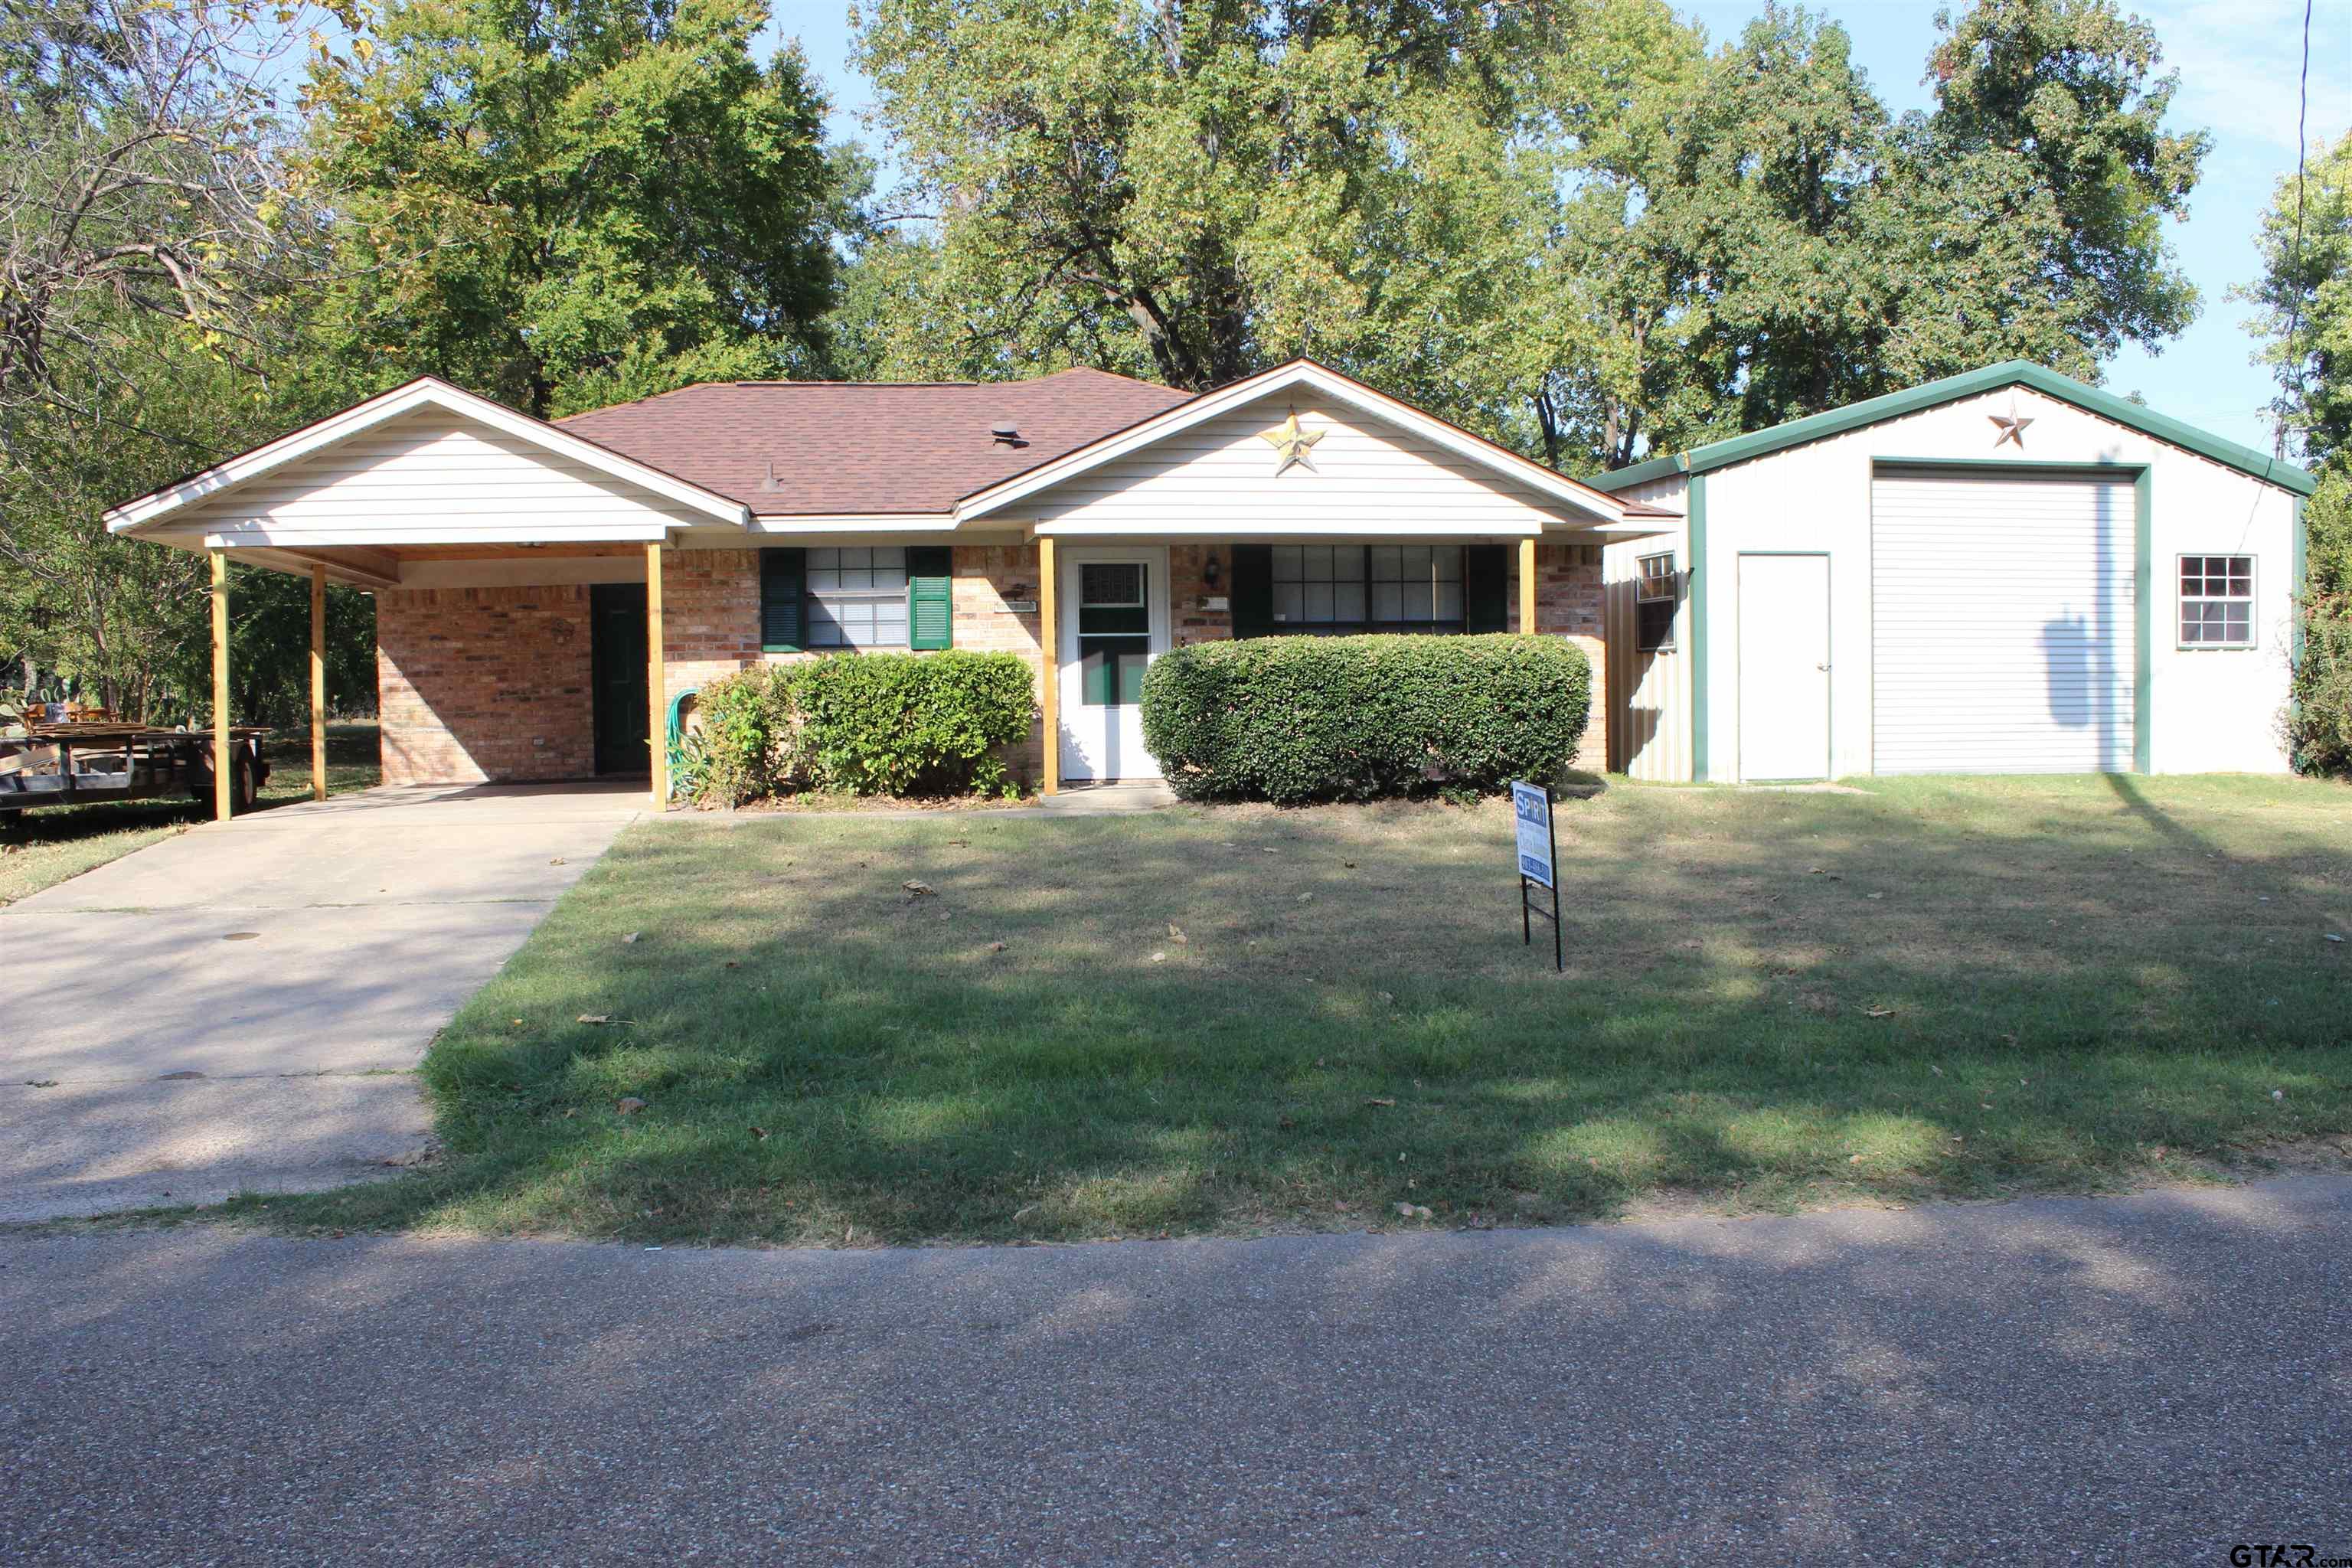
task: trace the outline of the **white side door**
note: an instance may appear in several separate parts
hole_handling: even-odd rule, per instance
[[[1058,663],[1061,777],[1070,783],[1160,777],[1160,769],[1143,745],[1139,692],[1147,662],[1170,647],[1167,552],[1162,548],[1076,548],[1062,552]]]
[[[1738,555],[1739,756],[1742,780],[1819,780],[1829,776],[1831,731],[1830,559],[1828,554],[1742,554]]]

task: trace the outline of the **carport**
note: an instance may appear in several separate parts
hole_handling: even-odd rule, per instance
[[[630,595],[632,668],[562,688],[585,726],[593,705],[644,687],[628,721],[645,729],[627,737],[630,760],[642,743],[654,803],[667,800],[667,716],[663,552],[687,528],[745,530],[751,512],[740,502],[430,377],[350,408],[106,514],[110,531],[209,556],[216,817],[231,815],[228,564],[231,561],[306,577],[310,584],[311,770],[314,798],[326,799],[325,585],[334,580],[376,595],[419,586],[473,595],[549,584],[580,591],[643,583],[642,623]],[[499,722],[499,705],[489,703],[488,723]],[[509,679],[504,668],[481,679]]]

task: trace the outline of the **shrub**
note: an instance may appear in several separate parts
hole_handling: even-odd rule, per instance
[[[1549,779],[1571,761],[1587,724],[1591,695],[1590,662],[1573,644],[1553,637],[1386,636],[1265,638],[1204,644],[1172,650],[1150,665],[1140,695],[1145,740],[1174,791],[1185,799],[1256,798],[1283,803],[1412,795],[1445,790],[1497,791],[1512,778]]]
[[[715,679],[699,689],[695,702],[700,729],[685,739],[681,785],[705,805],[736,805],[777,792],[789,779],[794,727],[792,700],[793,668],[759,666]]]
[[[2340,456],[2321,468],[2319,489],[2306,504],[2305,517],[2308,536],[2305,586],[2299,610],[2305,647],[2294,674],[2289,739],[2296,766],[2306,772],[2352,776],[2352,459]]]
[[[712,680],[697,697],[701,732],[688,742],[685,774],[703,804],[731,805],[800,787],[841,789],[861,794],[910,795],[1007,791],[1013,784],[997,751],[1029,736],[1035,712],[1031,668],[1013,654],[944,651],[934,654],[841,654],[785,665],[755,667]]]

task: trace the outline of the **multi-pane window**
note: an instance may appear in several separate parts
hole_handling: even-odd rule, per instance
[[[807,647],[814,648],[905,647],[908,643],[908,574],[905,550],[900,547],[810,548],[806,559]]]
[[[1677,576],[1672,552],[1637,557],[1638,577],[1636,597],[1637,636],[1639,651],[1660,651],[1672,648],[1674,623],[1677,595]]]
[[[2251,647],[2253,643],[2253,557],[2247,555],[2186,555],[2179,558],[2179,643],[2185,647]]]
[[[1465,623],[1462,548],[1456,546],[1275,546],[1271,552],[1272,622],[1280,629],[1334,633],[1361,630],[1461,630]]]

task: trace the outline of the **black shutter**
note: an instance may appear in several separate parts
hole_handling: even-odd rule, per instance
[[[763,652],[797,652],[803,647],[805,563],[804,548],[772,548],[761,550],[761,640]]]
[[[952,647],[951,550],[948,547],[909,547],[905,553],[908,576],[908,605],[909,648],[919,650],[943,649]]]
[[[1237,638],[1267,636],[1273,631],[1271,563],[1271,545],[1232,545],[1229,592],[1234,637]]]
[[[1508,603],[1509,548],[1502,545],[1475,545],[1464,548],[1464,587],[1465,631],[1472,634],[1505,632],[1507,628]]]

